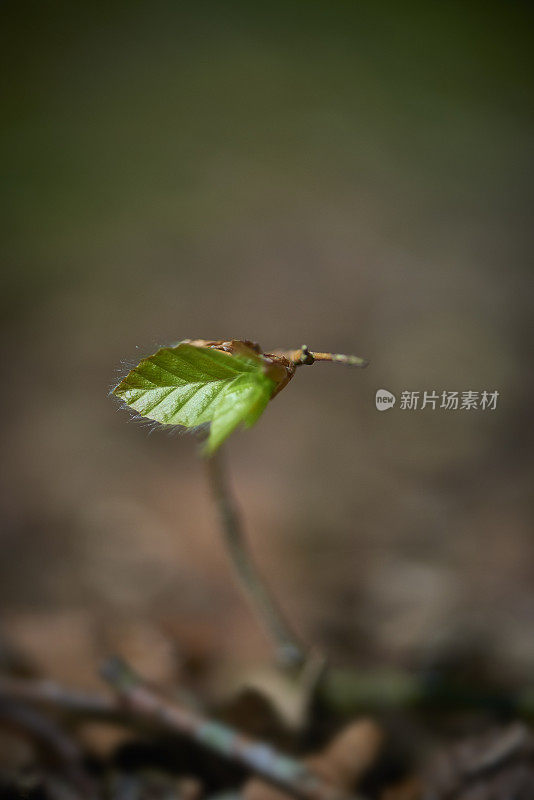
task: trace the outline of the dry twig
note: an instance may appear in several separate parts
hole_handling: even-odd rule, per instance
[[[221,756],[240,764],[254,774],[260,776],[267,782],[284,790],[300,800],[349,800],[348,796],[322,780],[300,761],[282,754],[267,744],[249,738],[221,723],[203,718],[161,697],[144,683],[122,660],[114,658],[107,661],[102,670],[102,676],[116,690],[124,705],[137,717],[183,735]]]

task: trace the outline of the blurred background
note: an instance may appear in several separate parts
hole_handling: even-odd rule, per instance
[[[180,338],[251,338],[267,349],[299,347],[357,353],[372,362],[364,372],[326,364],[303,369],[250,433],[234,436],[227,447],[232,476],[256,556],[302,637],[342,665],[410,667],[458,658],[477,659],[484,669],[520,682],[534,667],[534,542],[532,534],[532,277],[532,7],[527,3],[271,2],[267,3],[93,2],[3,3],[2,247],[2,527],[0,537],[1,638],[50,677],[91,685],[100,655],[118,649],[152,680],[172,681],[184,658],[259,663],[272,656],[270,646],[240,595],[223,551],[194,438],[147,432],[107,396],[124,365]],[[498,390],[496,411],[375,411],[374,396],[377,390]]]

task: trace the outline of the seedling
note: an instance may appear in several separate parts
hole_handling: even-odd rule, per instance
[[[303,663],[304,649],[284,617],[247,551],[239,517],[228,486],[220,453],[221,445],[239,425],[250,428],[259,418],[268,404],[292,379],[298,367],[321,361],[337,362],[364,368],[368,362],[356,356],[311,351],[305,345],[295,350],[264,353],[259,345],[247,340],[214,341],[200,340],[184,340],[174,345],[161,348],[132,369],[113,390],[113,394],[139,415],[166,427],[180,427],[196,430],[204,437],[202,453],[207,458],[207,471],[214,498],[219,511],[226,546],[241,584],[257,612],[276,643],[279,657],[286,663]]]

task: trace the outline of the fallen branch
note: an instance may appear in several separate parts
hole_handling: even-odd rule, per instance
[[[0,676],[0,701],[16,701],[33,704],[88,718],[114,722],[122,722],[126,713],[116,699],[99,693],[67,688],[49,680],[42,680],[24,679]]]
[[[271,784],[302,800],[350,800],[347,796],[318,777],[300,761],[282,754],[267,744],[251,739],[223,724],[204,718],[161,697],[143,683],[127,664],[116,657],[106,662],[101,671],[102,676],[117,692],[123,704],[137,717],[156,724],[185,736],[222,757],[232,760]]]

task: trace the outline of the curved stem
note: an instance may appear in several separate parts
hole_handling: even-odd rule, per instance
[[[253,609],[275,644],[280,661],[289,666],[301,666],[305,660],[305,654],[302,645],[283,614],[255,564],[245,539],[239,513],[229,486],[221,448],[206,460],[208,480],[219,515],[225,546],[234,568],[239,582]]]

